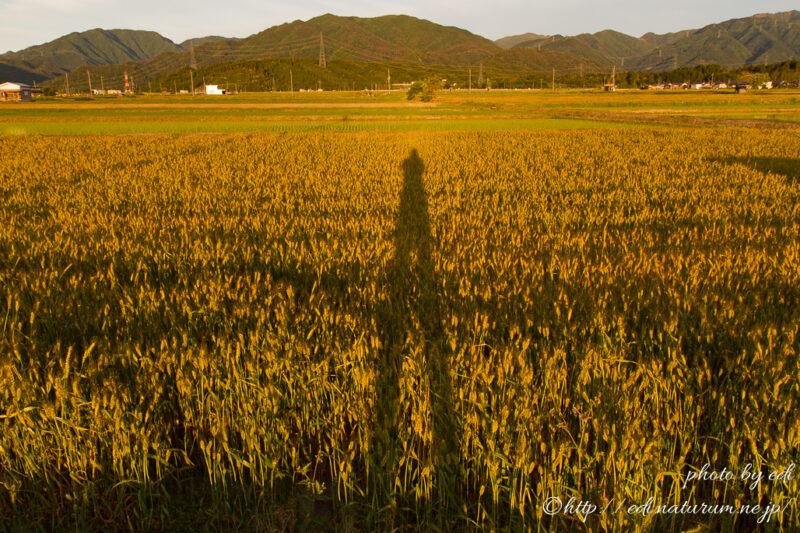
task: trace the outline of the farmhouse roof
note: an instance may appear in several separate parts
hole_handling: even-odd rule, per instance
[[[12,82],[5,82],[0,85],[0,90],[7,91],[19,91],[23,89],[29,89],[32,87],[26,84]]]
[[[31,91],[35,93],[41,90],[37,87],[35,88],[30,85],[22,83],[16,82],[5,82],[0,85],[0,91],[7,92],[19,92],[23,90]]]

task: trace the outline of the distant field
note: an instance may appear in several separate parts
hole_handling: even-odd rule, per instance
[[[372,95],[361,92],[239,94],[220,97],[198,96],[144,96],[117,98],[47,99],[28,104],[0,104],[0,134],[87,135],[177,133],[213,133],[303,131],[413,131],[517,130],[634,127],[645,125],[686,125],[685,117],[701,117],[704,122],[714,126],[717,119],[730,124],[796,127],[800,113],[800,93],[769,92],[734,95],[730,93],[623,91],[614,94],[585,91],[475,91],[471,92],[443,92],[431,103],[408,102],[401,92],[377,92]]]

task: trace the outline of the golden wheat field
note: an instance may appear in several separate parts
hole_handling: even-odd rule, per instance
[[[7,138],[0,149],[0,527],[12,530],[251,531],[576,531],[793,530],[800,522],[797,476],[789,469],[800,460],[800,181],[800,137],[787,130],[718,127],[506,132],[301,133]],[[647,501],[660,505],[730,505],[739,512],[646,512]],[[734,471],[736,480],[702,478],[703,465]],[[761,483],[744,483],[738,475],[749,468],[765,475]],[[781,507],[778,513],[744,513],[742,506]]]

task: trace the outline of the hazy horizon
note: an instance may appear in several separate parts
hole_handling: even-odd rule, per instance
[[[500,0],[491,4],[471,0],[457,3],[452,0],[430,4],[410,2],[403,5],[389,1],[367,2],[360,0],[334,1],[317,0],[297,2],[290,6],[246,0],[232,0],[222,12],[217,4],[180,1],[166,4],[143,0],[134,7],[117,1],[82,0],[0,0],[3,16],[0,22],[0,52],[17,51],[53,40],[70,33],[99,28],[155,31],[176,43],[208,35],[243,38],[271,27],[296,20],[306,20],[328,13],[344,16],[372,17],[393,14],[403,14],[429,20],[442,25],[459,27],[492,40],[507,36],[528,33],[575,35],[610,29],[638,37],[649,32],[666,33],[695,28],[731,19],[751,16],[755,14],[789,11],[797,7],[793,2],[777,0],[755,5],[741,1],[725,2],[714,0],[701,6],[687,0],[677,0],[669,4],[652,2],[645,3],[623,0],[607,3],[600,12],[588,0],[565,0],[556,6],[541,2],[525,3],[515,0]],[[591,16],[578,18],[573,14],[590,12]],[[49,14],[44,20],[41,12]]]

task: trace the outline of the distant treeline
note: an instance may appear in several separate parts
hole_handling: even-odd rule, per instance
[[[243,60],[216,64],[193,70],[186,67],[144,82],[133,81],[136,92],[189,91],[193,80],[195,90],[202,91],[204,84],[215,84],[233,91],[247,92],[317,90],[385,90],[391,84],[396,89],[412,82],[434,77],[442,79],[442,88],[505,89],[540,88],[544,89],[559,88],[596,88],[612,81],[612,72],[577,74],[572,67],[567,73],[557,67],[544,72],[524,72],[486,67],[482,71],[478,68],[449,67],[434,65],[372,63],[329,60],[326,68],[320,67],[316,59],[302,58],[272,58],[255,60]],[[735,69],[727,69],[718,65],[701,65],[660,72],[617,72],[613,78],[617,86],[623,88],[634,88],[665,83],[729,82],[745,79],[755,74],[773,80],[796,81],[800,78],[800,66],[796,60],[766,65],[752,65]],[[88,79],[81,72],[71,76],[73,92],[88,92]],[[113,82],[107,77],[105,87],[122,88],[122,76],[115,76]],[[47,84],[58,91],[63,90],[63,79]]]
[[[386,90],[390,82],[395,90],[402,85],[432,77],[442,79],[442,89],[471,87],[475,89],[498,88],[543,88],[548,89],[553,87],[553,71],[520,73],[515,71],[486,67],[481,71],[480,67],[464,68],[433,65],[369,63],[342,61],[328,61],[326,68],[319,67],[317,60],[302,58],[273,58],[258,60],[245,60],[216,64],[197,69],[192,72],[186,67],[155,79],[151,84],[152,90],[167,91],[189,90],[193,80],[195,90],[201,90],[204,84],[215,84],[230,90],[251,91],[326,90]],[[576,74],[572,68],[568,74],[555,69],[555,84],[557,88],[574,87],[600,87],[612,74],[587,73],[583,77]]]
[[[389,74],[393,85],[421,80],[431,76],[442,77],[444,88],[465,88],[471,85],[472,89],[497,88],[552,88],[554,81],[557,88],[586,88],[599,87],[612,81],[612,73],[590,73],[580,76],[572,68],[568,74],[555,69],[555,79],[552,71],[521,73],[485,68],[481,82],[479,69],[473,67],[470,80],[470,69],[413,64],[388,64],[329,61],[326,68],[319,67],[315,59],[265,59],[229,62],[201,68],[194,72],[195,87],[200,88],[203,83],[217,84],[242,91],[279,91],[307,89],[341,90],[386,89]],[[766,65],[752,65],[735,69],[727,69],[719,65],[701,65],[662,72],[617,72],[614,80],[620,88],[635,88],[662,83],[703,82],[724,82],[740,80],[754,73],[765,74],[769,79],[791,81],[800,79],[800,66],[796,60]],[[190,82],[189,68],[185,68],[158,79],[154,84],[165,90],[188,89]]]
[[[685,67],[670,71],[658,72],[627,72],[617,75],[617,84],[621,87],[638,87],[658,84],[667,82],[674,83],[730,82],[748,79],[752,74],[763,74],[769,80],[796,81],[800,78],[800,63],[796,60],[783,61],[785,62],[763,65],[750,65],[734,69],[728,69],[716,64],[699,65],[690,67]]]
[[[368,63],[341,61],[327,61],[327,68],[319,67],[317,60],[305,58],[274,58],[258,60],[241,60],[202,67],[192,72],[186,67],[158,78],[151,84],[155,90],[189,90],[192,78],[196,89],[201,90],[204,84],[214,84],[232,91],[283,91],[316,90],[320,88],[327,90],[342,90],[387,89],[388,84],[406,83],[432,76],[455,78],[457,74],[456,69],[438,66]]]

